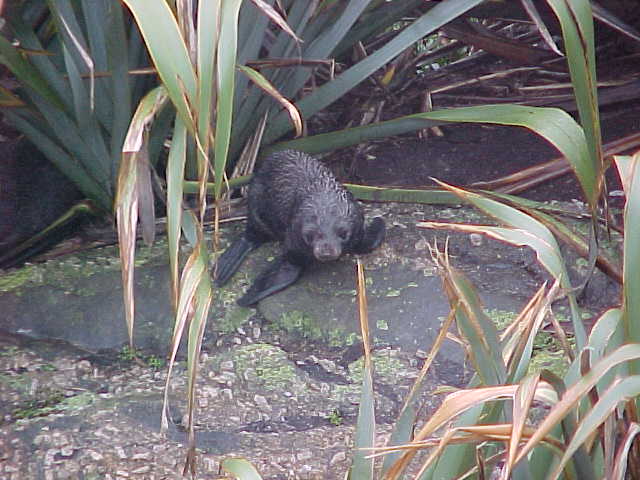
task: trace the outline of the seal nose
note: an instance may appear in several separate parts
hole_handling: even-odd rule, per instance
[[[339,258],[341,254],[341,249],[339,245],[333,245],[329,242],[320,242],[315,245],[313,250],[314,256],[318,261],[323,262],[331,261],[335,260]]]

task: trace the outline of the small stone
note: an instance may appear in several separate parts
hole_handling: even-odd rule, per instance
[[[101,429],[94,431],[94,435],[99,438],[111,438],[111,436],[107,434]]]
[[[305,461],[311,459],[314,455],[312,451],[310,450],[302,450],[296,454],[296,457],[298,461]]]
[[[203,455],[201,458],[203,470],[205,472],[218,472],[219,468],[219,464],[213,456],[209,456]]]
[[[151,467],[149,465],[145,465],[131,471],[131,473],[136,474],[140,474],[147,473],[151,471]]]
[[[93,461],[100,461],[104,458],[102,454],[94,450],[88,450],[87,452]]]
[[[84,478],[99,478],[97,474],[98,474],[99,468],[98,470],[98,465],[94,464],[88,464],[90,465],[85,465],[82,471],[83,475],[84,473]]]
[[[64,464],[64,468],[57,470],[56,474],[56,478],[61,480],[72,479],[77,479],[79,471],[80,471],[80,467],[78,463],[73,461],[66,461]]]
[[[217,379],[218,381],[223,382],[229,384],[233,383],[236,379],[237,378],[234,372],[228,371],[224,371]]]
[[[220,394],[220,389],[218,388],[213,387],[209,386],[204,386],[202,389],[202,396],[208,398],[217,398]]]
[[[51,443],[52,443],[54,447],[62,447],[69,444],[69,440],[67,440],[66,436],[59,432],[53,432],[53,437]]]
[[[44,464],[45,466],[49,466],[53,464],[56,456],[59,452],[59,450],[57,449],[49,449],[45,452],[44,459]]]
[[[333,456],[330,461],[330,465],[333,466],[337,465],[337,464],[345,462],[347,457],[346,456],[346,452],[342,451],[340,451],[333,455]]]
[[[51,442],[51,438],[50,435],[46,434],[39,434],[34,438],[33,443],[34,445],[39,446],[43,444],[47,444]]]
[[[146,451],[144,452],[139,452],[132,455],[132,459],[134,460],[138,460],[151,461],[153,457],[151,452]]]
[[[469,236],[469,240],[471,244],[475,247],[481,246],[483,243],[483,237],[481,234],[475,233],[471,233]]]
[[[126,452],[125,454],[124,448],[120,446],[116,446],[115,449],[116,455],[121,459],[126,459],[127,457]]]
[[[227,360],[220,363],[220,370],[225,371],[233,371],[234,369],[234,362],[231,360]]]
[[[231,389],[225,389],[221,390],[222,397],[226,400],[229,401],[233,400],[233,393]]]
[[[93,368],[91,364],[88,360],[82,360],[77,363],[76,368],[78,370],[82,372],[92,372]]]
[[[415,352],[415,356],[421,359],[426,359],[428,355],[428,354],[426,351],[419,349]]]
[[[414,245],[415,250],[420,251],[424,251],[428,249],[429,244],[428,241],[424,238],[419,239]]]
[[[258,407],[259,408],[263,410],[271,410],[271,406],[268,404],[267,400],[264,396],[260,395],[255,395],[254,397],[254,401]]]
[[[320,359],[318,362],[320,366],[328,372],[331,373],[337,373],[338,369],[336,363],[330,360],[326,359]]]
[[[61,456],[66,457],[70,457],[73,455],[74,449],[74,448],[70,446],[66,446],[62,448],[61,447],[60,454]]]

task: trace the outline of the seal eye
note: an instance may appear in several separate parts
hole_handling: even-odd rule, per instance
[[[348,239],[349,233],[348,229],[344,227],[342,227],[337,230],[337,236],[343,241]]]

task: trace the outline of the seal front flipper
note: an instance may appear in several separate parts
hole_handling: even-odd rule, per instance
[[[380,246],[384,239],[385,235],[385,225],[384,220],[380,217],[375,217],[367,226],[364,231],[360,242],[353,247],[352,252],[358,254],[368,253]]]
[[[225,284],[241,265],[244,259],[249,253],[261,244],[258,242],[253,242],[247,239],[246,236],[242,236],[229,247],[225,250],[218,260],[216,272],[215,285],[219,287]]]
[[[303,268],[290,262],[284,257],[280,257],[255,279],[254,283],[249,289],[246,294],[237,301],[238,305],[245,307],[251,306],[268,296],[287,287],[295,282],[301,275]]]

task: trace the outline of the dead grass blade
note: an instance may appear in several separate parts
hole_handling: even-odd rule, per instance
[[[294,39],[297,43],[302,43],[302,41],[295,33],[288,24],[286,20],[279,14],[277,10],[273,8],[270,4],[262,0],[251,0],[256,6],[285,32]]]
[[[450,328],[454,320],[458,306],[451,309],[446,319],[443,323],[427,357],[409,393],[406,398],[394,427],[389,443],[394,445],[409,441],[415,422],[416,411],[412,406],[416,398],[420,388],[443,342],[447,336]],[[398,457],[397,453],[386,455],[384,461],[382,469],[383,473],[388,472]]]
[[[480,233],[496,239],[518,246],[528,246],[534,250],[538,260],[544,267],[560,284],[568,296],[571,310],[571,315],[578,348],[582,348],[586,342],[586,333],[575,297],[557,241],[553,235],[544,224],[517,209],[487,197],[443,184],[484,212],[510,227],[506,228],[482,225],[469,225],[435,222],[418,222],[419,227],[460,231],[470,233]]]
[[[522,440],[525,431],[527,418],[531,407],[540,378],[540,374],[537,373],[526,378],[517,388],[513,404],[513,421],[512,428],[507,442],[507,458],[502,473],[502,480],[508,480],[510,473],[514,466],[518,447]]]
[[[301,114],[295,104],[284,97],[260,72],[246,66],[238,65],[237,68],[250,78],[257,86],[270,96],[281,104],[287,111],[295,128],[296,133],[295,138],[300,137],[303,133],[303,122]]]
[[[414,440],[408,444],[412,448],[408,448],[390,470],[384,478],[389,479],[396,479],[407,467],[417,452],[415,447],[422,446],[429,436],[462,413],[484,403],[499,400],[510,400],[514,398],[520,387],[519,385],[499,385],[488,387],[459,390],[448,395],[439,407],[415,436]],[[440,441],[443,447],[429,457],[428,462],[432,462],[444,448],[445,444],[450,442],[458,431],[472,431],[477,427],[481,430],[483,426],[476,426],[472,427],[459,427],[447,430]],[[554,397],[553,388],[546,382],[538,382],[535,389],[534,398],[541,401],[547,402]],[[494,432],[495,436],[500,434],[502,440],[507,440],[513,427],[509,425],[504,432]]]
[[[195,476],[195,466],[196,446],[194,424],[194,415],[196,404],[196,381],[199,369],[199,355],[212,297],[212,291],[210,277],[207,273],[208,257],[206,250],[200,241],[199,248],[195,250],[199,253],[198,262],[205,273],[201,277],[194,297],[195,313],[189,324],[188,359],[188,423],[187,427],[188,435],[188,453],[185,462],[183,476],[189,469]]]
[[[497,330],[493,323],[484,312],[480,299],[473,286],[465,276],[450,265],[447,253],[435,250],[435,259],[441,273],[444,289],[448,297],[451,308],[456,307],[456,323],[459,331],[470,348],[468,350],[469,356],[483,384],[488,385],[498,385],[506,382],[506,370],[501,354]]]
[[[365,364],[370,367],[371,367],[370,333],[368,321],[368,311],[367,307],[365,282],[364,271],[359,257],[357,260],[357,292],[359,317],[365,357]]]
[[[607,373],[619,364],[640,358],[640,344],[627,344],[619,348],[595,364],[590,371],[585,373],[581,379],[568,389],[562,396],[560,400],[551,410],[543,421],[538,427],[535,433],[521,449],[518,453],[515,463],[523,459],[534,447],[538,443],[549,434],[553,427],[560,423],[565,416],[572,410],[578,406],[585,396],[602,378]]]
[[[536,292],[519,314],[517,318],[500,334],[500,341],[504,344],[503,351],[503,356],[506,364],[509,366],[522,355],[522,351],[521,340],[528,338],[532,330],[534,330],[533,326],[542,311],[544,295],[546,288],[546,281]]]
[[[175,311],[178,303],[179,281],[179,248],[182,235],[183,200],[184,187],[183,183],[186,161],[187,139],[187,128],[178,115],[175,119],[172,141],[168,156],[168,161],[166,170],[167,192],[167,238],[169,250],[169,261],[171,276],[171,295],[172,305]]]
[[[640,266],[640,226],[638,220],[640,213],[640,149],[631,156],[623,156],[615,157],[616,164],[623,186],[626,198],[624,210],[624,225],[625,229],[624,250],[624,263],[623,270],[624,274],[623,295],[624,326],[626,334],[626,341],[640,343],[640,306]],[[635,373],[640,372],[640,362],[631,365]]]
[[[118,188],[115,205],[116,219],[118,227],[118,235],[125,310],[125,315],[128,331],[130,348],[134,350],[133,341],[133,330],[135,311],[135,302],[133,290],[134,282],[134,268],[136,233],[136,229],[138,218],[138,192],[136,186],[137,166],[134,153],[123,153],[118,180]]]
[[[356,450],[353,456],[353,462],[348,474],[348,479],[372,479],[374,470],[374,460],[367,455],[365,451],[371,449],[375,443],[375,430],[376,426],[373,385],[373,365],[371,355],[370,341],[364,271],[361,261],[357,258],[357,281],[358,307],[364,350],[364,363],[362,389],[358,414],[357,425],[354,439]]]
[[[180,286],[180,294],[178,302],[171,345],[171,351],[168,363],[168,368],[161,423],[161,430],[166,431],[168,424],[168,387],[176,355],[178,350],[185,326],[193,319],[197,306],[194,298],[203,276],[207,275],[207,265],[202,261],[201,254],[201,238],[195,246],[184,267],[182,272]],[[192,211],[187,214],[192,217],[193,224],[196,224],[196,219]]]
[[[562,52],[558,48],[544,22],[540,16],[532,0],[521,0],[523,7],[526,11],[530,18],[532,19],[546,44],[551,50],[559,56],[564,56]]]
[[[546,285],[542,286],[514,322],[507,328],[503,334],[508,340],[503,350],[510,382],[519,382],[526,374],[531,359],[535,337],[540,330],[544,320],[549,314],[557,324],[551,308],[552,303],[559,297],[560,284],[557,279],[545,295]],[[559,334],[564,341],[568,358],[572,359],[572,354],[563,331],[557,326]]]
[[[598,20],[623,34],[639,43],[640,41],[640,32],[617,17],[594,1],[592,1],[591,6],[594,18],[598,19]]]
[[[162,87],[158,87],[147,94],[140,103],[132,120],[122,150],[122,159],[118,175],[117,191],[115,205],[122,270],[123,291],[125,307],[125,316],[128,329],[130,347],[133,348],[133,331],[135,312],[135,303],[133,291],[136,230],[140,213],[143,223],[143,233],[146,241],[152,241],[155,234],[155,221],[148,160],[146,154],[145,131],[158,111],[163,107],[167,99],[166,93]]]
[[[640,424],[634,422],[630,425],[620,443],[614,462],[614,469],[610,480],[624,480],[627,468],[628,454],[635,439],[640,432]]]
[[[621,379],[616,379],[606,391],[602,393],[599,400],[585,415],[566,448],[560,461],[552,475],[552,478],[558,478],[574,453],[581,445],[591,443],[590,440],[597,432],[601,424],[608,418],[615,413],[619,405],[640,395],[640,375],[636,375]]]
[[[151,167],[149,162],[148,147],[148,142],[146,137],[142,148],[135,157],[136,161],[137,175],[138,203],[139,217],[141,228],[143,241],[148,246],[152,245],[155,239],[156,228],[155,227],[155,207],[154,196],[151,181]]]

